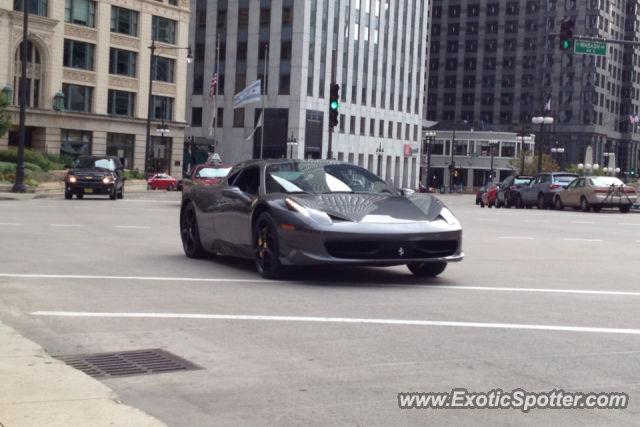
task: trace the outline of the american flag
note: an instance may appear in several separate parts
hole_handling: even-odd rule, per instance
[[[209,101],[208,99],[209,105],[211,102],[213,97],[214,91],[214,89],[217,83],[217,77],[218,79],[217,72],[217,64],[214,69],[214,72],[212,77],[210,89],[209,94]]]

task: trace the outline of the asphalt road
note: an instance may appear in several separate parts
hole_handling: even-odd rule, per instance
[[[465,261],[450,265],[440,278],[423,280],[413,277],[406,268],[330,268],[296,269],[287,281],[262,281],[251,261],[222,257],[209,260],[190,260],[183,255],[178,228],[179,194],[159,191],[118,200],[90,199],[66,201],[61,198],[0,202],[0,319],[56,356],[160,348],[200,365],[202,370],[103,380],[129,403],[173,426],[458,426],[462,425],[577,426],[597,425],[636,426],[640,417],[640,293],[636,263],[640,240],[640,215],[615,212],[591,213],[479,208],[471,195],[440,195],[463,223]],[[627,392],[630,397],[628,409],[531,410],[398,409],[398,392],[448,392],[456,387],[484,393],[494,389],[545,392],[557,389],[574,392]],[[97,317],[86,314],[119,313],[109,317]]]

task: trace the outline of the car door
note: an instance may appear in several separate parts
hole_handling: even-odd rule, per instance
[[[504,203],[508,194],[510,186],[513,181],[514,177],[510,176],[512,177],[509,177],[503,182],[498,191],[497,199],[500,203]]]
[[[253,165],[245,168],[227,181],[227,185],[220,189],[220,198],[218,207],[213,215],[213,224],[216,235],[226,247],[228,253],[248,257],[252,256],[252,246],[251,213],[254,201],[259,197],[260,185],[260,165]],[[220,186],[202,186],[210,188],[215,188]]]
[[[576,196],[578,192],[576,187],[579,182],[584,179],[576,179],[569,184],[565,190],[558,193],[561,198],[562,202],[565,206],[577,206],[579,203],[579,197]]]
[[[524,203],[529,204],[537,200],[537,196],[534,196],[535,192],[535,187],[539,182],[541,178],[542,180],[542,175],[535,175],[530,184],[523,186],[520,190],[521,195]]]

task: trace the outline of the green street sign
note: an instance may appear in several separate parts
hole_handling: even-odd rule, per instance
[[[597,55],[606,56],[607,52],[607,43],[596,42],[581,40],[576,40],[574,43],[574,52],[584,54],[593,54]]]
[[[471,153],[470,157],[475,158],[475,157],[479,157],[479,153]]]

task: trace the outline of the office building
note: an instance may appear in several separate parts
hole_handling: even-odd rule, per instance
[[[0,140],[0,149],[18,146],[19,98],[22,59],[27,61],[26,148],[55,154],[64,153],[74,156],[85,154],[107,154],[122,157],[128,168],[144,170],[148,107],[151,100],[151,122],[150,168],[171,173],[181,172],[187,64],[189,5],[187,1],[167,0],[153,2],[70,0],[55,2],[44,0],[29,1],[28,44],[27,58],[22,58],[21,47],[23,36],[23,1],[0,0],[0,37],[5,41],[0,46],[0,85],[12,104],[8,109],[14,125],[10,133]],[[163,138],[156,133],[156,126],[163,117],[170,132]],[[150,72],[152,40],[155,45],[153,77]]]
[[[571,18],[575,23],[574,34],[613,39],[640,40],[640,21],[637,4],[628,1],[590,0],[463,1],[433,0],[428,51],[429,59],[425,119],[432,121],[480,121],[504,127],[516,121],[528,127],[527,131],[539,133],[540,125],[531,124],[532,117],[542,115],[550,95],[550,114],[556,121],[548,130],[542,149],[548,154],[556,145],[565,149],[564,165],[584,162],[586,147],[592,146],[596,164],[606,165],[605,152],[615,152],[622,178],[637,168],[640,137],[637,124],[630,121],[629,116],[637,115],[640,102],[640,65],[634,48],[608,43],[605,56],[575,53],[572,49],[560,50],[558,37],[549,33],[559,32],[562,18]]]
[[[195,48],[195,64],[188,83],[187,120],[190,124],[187,134],[192,136],[197,147],[216,149],[225,164],[260,157],[261,128],[248,140],[255,128],[263,105],[256,103],[234,110],[234,95],[266,75],[265,125],[262,149],[264,158],[325,158],[330,157],[357,164],[376,172],[380,163],[381,175],[397,187],[405,186],[416,187],[418,181],[424,82],[422,77],[424,70],[429,2],[418,0],[263,0],[216,1],[196,0],[192,5],[190,39]],[[330,85],[334,66],[335,80],[340,86],[339,124],[333,130],[330,150],[328,123]],[[210,132],[214,101],[209,105],[209,92],[216,63],[216,37],[220,41],[217,104],[217,127]],[[297,145],[287,145],[287,140],[296,139]]]

